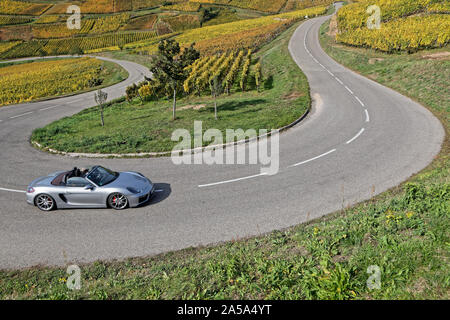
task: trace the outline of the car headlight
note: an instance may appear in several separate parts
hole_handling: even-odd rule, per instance
[[[125,188],[132,193],[135,194],[139,193],[141,191],[134,189],[136,188],[130,187]]]

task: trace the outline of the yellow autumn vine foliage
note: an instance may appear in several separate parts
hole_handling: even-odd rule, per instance
[[[312,17],[323,14],[327,11],[327,7],[322,6],[274,15],[253,19],[243,20],[217,25],[207,26],[200,28],[188,30],[173,38],[183,46],[187,46],[194,42],[197,44],[196,48],[200,50],[203,54],[211,54],[224,52],[234,49],[252,47],[256,44],[261,44],[264,39],[268,40],[279,31],[299,20]],[[139,50],[150,54],[157,51],[157,44],[153,44],[148,46],[142,46]]]
[[[178,3],[171,5],[162,6],[161,9],[166,10],[171,10],[189,12],[197,12],[199,11],[201,6],[199,3],[191,2],[181,2],[183,3]]]
[[[0,42],[0,54],[7,51],[21,43],[20,41],[13,41],[9,42]]]
[[[98,77],[101,69],[102,62],[96,59],[90,58],[80,58],[78,59],[67,59],[48,61],[44,61],[20,64],[0,68],[0,105],[16,104],[29,101],[40,98],[65,94],[85,89],[90,86],[90,80]]]
[[[337,15],[338,26],[337,41],[351,45],[367,47],[387,52],[400,51],[406,51],[411,52],[422,49],[441,47],[446,46],[450,39],[450,17],[445,14],[437,14],[433,12],[446,12],[448,5],[448,0],[362,0],[340,8]],[[369,16],[374,15],[374,11],[367,12],[368,7],[374,5],[378,6],[380,14],[380,29],[370,29],[367,25]]]
[[[362,46],[376,49],[387,52],[398,51],[414,51],[420,49],[439,47],[447,45],[450,40],[450,20],[447,15],[431,15],[422,17],[415,16],[399,19],[382,24],[380,29],[358,28],[350,32],[339,33],[336,38],[338,41],[357,46]]]
[[[39,3],[33,3],[21,1],[7,0],[0,0],[0,14],[7,14],[26,15],[30,15],[39,16],[50,7],[52,6],[51,4]]]
[[[286,4],[287,0],[189,0],[192,2],[209,3],[214,4],[227,5],[247,9],[251,9],[266,12],[272,13],[276,13],[280,11]]]

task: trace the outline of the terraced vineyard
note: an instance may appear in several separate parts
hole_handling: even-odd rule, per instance
[[[332,0],[287,0],[286,4],[283,10],[283,11],[287,11],[298,10],[310,7],[317,6],[326,6],[330,5],[336,1]]]
[[[42,3],[40,4],[21,1],[7,0],[0,0],[0,14],[17,15],[28,15],[39,16],[53,5],[48,4]]]
[[[173,38],[181,44],[186,46],[194,42],[196,43],[196,48],[201,51],[203,55],[208,55],[216,53],[223,53],[238,48],[246,49],[251,48],[256,49],[262,44],[268,41],[284,30],[295,22],[305,18],[306,16],[313,17],[325,13],[328,7],[315,7],[312,8],[253,19],[239,21],[218,25],[208,26],[198,29],[189,30]],[[136,51],[151,54],[157,50],[157,45],[153,44],[147,47],[141,47]]]
[[[98,49],[113,50],[118,50],[126,44],[139,41],[151,39],[156,37],[156,33],[152,31],[147,32],[139,32],[121,33],[90,37],[84,37],[60,39],[40,40],[35,40],[27,42],[23,42],[9,50],[0,54],[1,58],[9,59],[17,57],[23,57],[43,55],[57,55],[71,53],[88,53]]]
[[[126,49],[133,54],[152,54],[155,50],[158,37],[173,37],[183,45],[188,45],[192,42],[197,42],[197,48],[205,55],[224,53],[231,49],[242,48],[242,49],[255,48],[272,39],[294,22],[307,16],[311,17],[325,12],[326,6],[283,13],[275,16],[264,16],[253,10],[257,7],[259,12],[270,12],[287,11],[287,1],[215,1],[211,0],[205,1],[175,0],[170,3],[160,0],[135,0],[131,1],[119,0],[115,1],[111,0],[72,2],[80,6],[82,17],[80,29],[69,29],[66,22],[69,16],[66,11],[71,2],[59,2],[43,4],[9,0],[1,0],[0,14],[0,59],[8,59],[35,56],[88,53]],[[302,6],[314,5],[317,1],[301,0]],[[158,8],[158,11],[133,11],[133,10]],[[29,16],[22,16],[26,11]],[[327,3],[321,0],[316,3]]]
[[[96,86],[101,81],[102,62],[96,59],[90,58],[81,58],[79,59],[66,59],[51,61],[45,61],[26,63],[3,67],[0,67],[0,106],[25,102],[40,98],[64,94],[77,91]]]
[[[123,30],[146,30],[153,29],[156,21],[157,21],[158,17],[158,16],[154,14],[149,14],[151,15],[146,15],[134,18],[129,20],[126,25],[121,28]]]
[[[433,0],[398,0],[394,1],[390,0],[379,0],[375,1],[364,0],[344,7],[338,13],[337,19],[339,32],[337,33],[336,40],[351,45],[367,47],[387,52],[400,51],[407,51],[411,52],[416,50],[446,46],[450,41],[450,19],[448,15],[450,12],[449,2],[444,0],[439,1]],[[380,6],[381,20],[381,27],[378,29],[369,29],[366,25],[368,15],[366,11],[369,6],[374,4]]]
[[[201,22],[199,17],[197,15],[185,14],[184,15],[180,15],[172,17],[162,18],[161,19],[161,20],[169,25],[170,29],[171,32],[182,31],[201,27]]]
[[[20,44],[22,42],[18,41],[14,41],[10,42],[0,42],[0,55],[8,51],[14,47]]]
[[[241,83],[247,78],[249,69],[249,64],[251,61],[252,52],[250,49],[246,53],[242,50],[237,53],[233,51],[227,54],[223,54],[219,56],[207,57],[197,60],[195,64],[191,68],[189,76],[185,81],[183,85],[184,91],[189,94],[197,93],[199,96],[202,92],[210,90],[211,84],[215,77],[224,78],[222,85],[226,92],[229,93],[231,88],[238,79],[238,74],[240,74]],[[242,84],[240,88],[244,89]]]
[[[5,25],[11,25],[22,24],[27,23],[32,21],[32,19],[27,17],[15,16],[0,16],[0,26]]]
[[[286,4],[287,0],[274,0],[270,1],[262,0],[190,0],[191,2],[202,3],[211,3],[232,6],[242,8],[255,10],[272,13],[277,13],[281,11]]]
[[[184,2],[180,3],[171,5],[163,6],[162,9],[169,10],[181,11],[188,12],[197,12],[200,10],[201,6],[201,4],[194,2]]]

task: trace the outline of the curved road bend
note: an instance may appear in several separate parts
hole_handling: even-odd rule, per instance
[[[318,32],[320,25],[329,17],[320,17],[306,21],[297,29],[290,42],[290,53],[308,78],[314,100],[313,111],[302,123],[280,135],[280,172],[273,176],[259,176],[259,165],[174,165],[169,158],[141,159],[76,159],[48,154],[32,148],[28,141],[31,131],[62,117],[70,115],[94,104],[92,93],[54,100],[0,108],[0,268],[26,267],[39,264],[60,265],[147,255],[250,236],[298,224],[369,198],[400,183],[429,164],[440,149],[444,134],[443,126],[430,112],[412,100],[355,73],[338,64],[325,54],[319,45]],[[29,182],[35,178],[57,170],[98,163],[116,170],[133,170],[141,172],[153,180],[161,191],[148,206],[120,212],[109,210],[64,210],[45,214],[26,204],[24,194],[8,190],[24,190]],[[122,95],[127,85],[140,79],[148,70],[131,62],[115,61],[131,72],[128,80],[107,89],[111,98]]]

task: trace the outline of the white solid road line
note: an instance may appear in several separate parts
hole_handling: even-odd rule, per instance
[[[236,178],[236,179],[222,181],[208,184],[198,185],[199,188],[212,186],[229,183],[238,181],[245,180],[261,176],[267,175],[267,173],[260,173],[260,174],[248,176],[240,178]]]
[[[335,77],[335,78],[341,85],[345,85],[344,84],[339,78]]]
[[[30,112],[24,113],[16,116],[10,117],[10,119],[14,119],[20,117],[33,113],[32,111]]]
[[[4,188],[0,188],[0,191],[5,191],[19,193],[26,193],[26,191],[20,190],[10,189]]]
[[[365,109],[366,118],[366,122],[369,122],[370,121],[369,114],[367,109]]]
[[[331,153],[336,151],[336,149],[333,149],[329,151],[313,158],[297,163],[290,166],[288,167],[293,167],[301,165],[312,161],[318,159],[327,155]]]
[[[353,138],[346,142],[346,144],[349,144],[359,137],[365,130],[365,128],[362,128]]]

